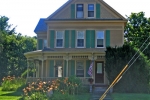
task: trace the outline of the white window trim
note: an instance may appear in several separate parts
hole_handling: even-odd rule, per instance
[[[88,3],[87,6],[87,18],[95,18],[96,14],[96,5],[93,3]],[[88,10],[89,12],[88,7],[89,4],[93,4],[94,6],[94,17],[88,17]]]
[[[75,19],[83,19],[85,15],[84,11],[85,13],[84,8],[84,3],[80,2],[82,3],[76,3],[75,6]],[[81,18],[77,18],[77,5],[79,4],[83,4],[83,17]]]
[[[105,31],[103,30],[96,30],[95,35],[95,48],[105,48],[105,35]],[[104,46],[102,47],[97,47],[97,31],[103,31],[104,33],[104,39],[102,40],[104,40],[103,44]]]
[[[77,78],[77,62],[83,62],[83,64],[84,76],[80,78],[86,77],[86,73],[85,70],[86,72],[85,65],[85,60],[76,60],[75,63],[75,75]]]
[[[56,37],[55,40],[55,48],[64,48],[64,31],[61,30],[57,30],[55,36]],[[63,33],[63,42],[62,47],[57,47],[57,33],[58,31],[62,31]]]
[[[78,30],[77,32],[76,30],[76,48],[85,48],[85,39],[86,35],[85,37],[85,31],[81,30]],[[77,45],[77,41],[78,37],[77,39],[78,34],[78,31],[82,31],[83,31],[84,37],[84,46],[82,47],[78,47]]]

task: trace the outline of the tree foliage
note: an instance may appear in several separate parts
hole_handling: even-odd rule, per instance
[[[23,36],[20,34],[15,33],[15,28],[11,29],[10,30],[11,25],[8,25],[8,23],[9,19],[7,17],[3,16],[0,19],[0,31],[1,35],[0,40],[0,45],[2,45],[2,48],[0,54],[0,78],[1,80],[3,76],[12,75],[20,76],[27,68],[27,64],[26,59],[24,55],[25,52],[33,51],[36,50],[36,39],[32,37],[24,36]]]
[[[125,93],[132,92],[137,92],[139,93],[144,92],[148,92],[148,87],[150,79],[149,70],[150,72],[150,63],[146,56],[144,56],[141,52],[137,54],[139,55],[140,53],[140,56],[127,72],[123,75],[122,79],[115,85],[114,90],[114,91],[119,92],[127,92]],[[127,45],[123,45],[122,47],[114,48],[108,47],[106,53],[106,63],[105,67],[109,81],[110,81],[111,84],[113,80],[114,80],[124,67],[131,59],[137,51],[137,49],[132,47],[133,46]],[[137,56],[136,55],[132,61],[133,62]]]
[[[150,35],[150,18],[146,18],[145,15],[145,13],[144,12],[140,12],[138,13],[130,13],[132,14],[128,17],[127,18],[128,22],[125,28],[125,43],[128,44],[129,44],[134,47],[140,48],[141,46]],[[144,54],[150,58],[150,51],[149,53],[150,46],[149,46],[144,53]],[[149,39],[146,43],[145,46],[149,43],[150,39],[149,37]]]

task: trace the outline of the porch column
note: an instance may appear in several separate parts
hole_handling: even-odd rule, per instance
[[[44,77],[43,73],[44,61],[44,59],[42,59],[42,65],[41,76],[43,81],[43,75]]]
[[[71,61],[72,57],[71,55],[70,57],[68,52],[65,57],[64,55],[63,57],[64,61],[65,59],[67,63],[66,66],[66,77],[70,76],[67,74],[69,73],[68,70],[68,63],[70,59]]]

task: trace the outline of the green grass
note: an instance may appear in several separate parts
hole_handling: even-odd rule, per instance
[[[145,94],[131,93],[113,93],[112,96],[113,100],[150,100],[150,94]]]
[[[21,97],[22,91],[21,90],[15,91],[1,91],[2,89],[2,87],[0,87],[0,100],[19,100]]]
[[[76,95],[77,100],[90,100],[91,94],[89,93],[84,93],[80,95]]]

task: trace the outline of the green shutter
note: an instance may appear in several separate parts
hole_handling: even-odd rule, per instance
[[[49,65],[50,69],[49,67],[50,71],[50,77],[54,77],[54,60],[50,60]]]
[[[75,30],[72,30],[71,33],[71,48],[75,48]]]
[[[90,43],[91,45],[91,39],[90,34],[90,30],[86,30],[86,48],[90,48],[91,47]]]
[[[110,30],[106,30],[106,47],[110,46]]]
[[[100,4],[96,4],[96,18],[99,19],[100,17],[100,12],[101,14],[100,9]]]
[[[55,31],[54,30],[50,30],[50,36],[49,34],[50,38],[50,48],[54,48],[54,39]]]
[[[65,48],[69,48],[69,30],[65,30]]]
[[[75,60],[71,60],[71,67],[70,65],[71,69],[70,71],[71,71],[70,75],[75,75]]]
[[[38,50],[42,50],[43,48],[43,39],[38,39]]]
[[[88,60],[86,62],[86,77],[90,77],[90,74],[89,76],[88,72],[90,66],[90,62],[92,61]]]
[[[67,71],[66,72],[67,68],[66,70],[67,66],[67,61],[65,59],[64,64],[64,70],[63,68],[64,72],[64,77],[66,77]]]
[[[75,19],[75,4],[71,4],[71,19]]]
[[[95,30],[91,30],[91,48],[95,48]]]

